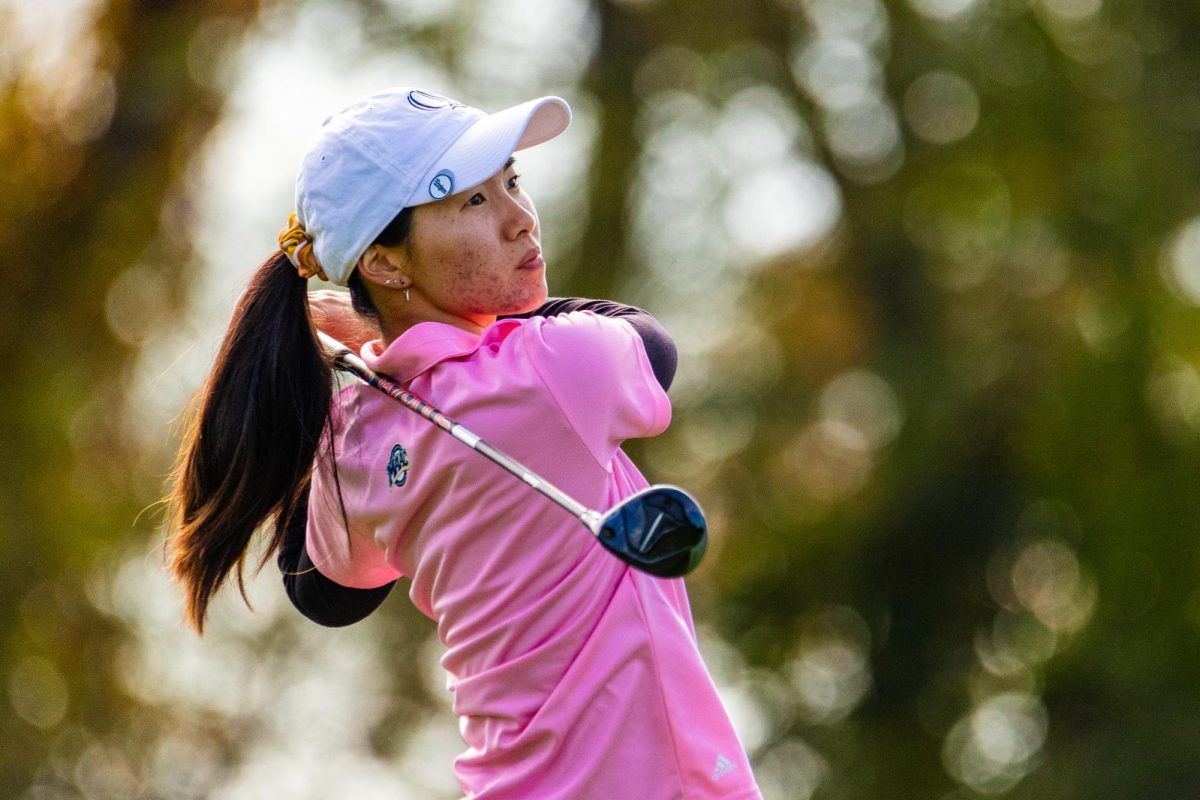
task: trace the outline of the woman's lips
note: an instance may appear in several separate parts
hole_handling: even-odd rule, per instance
[[[517,267],[521,269],[537,269],[545,267],[545,263],[542,257],[540,249],[535,249],[528,254],[525,258]]]

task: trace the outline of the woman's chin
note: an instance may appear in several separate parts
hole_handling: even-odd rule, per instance
[[[539,291],[533,294],[517,307],[510,311],[500,312],[509,315],[527,313],[536,309],[545,303],[548,297],[548,290],[543,286]]]

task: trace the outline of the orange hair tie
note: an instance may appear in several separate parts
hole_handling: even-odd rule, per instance
[[[280,231],[278,238],[280,248],[296,268],[302,278],[307,279],[315,275],[319,276],[323,280],[328,280],[313,251],[312,239],[299,221],[295,213],[290,213],[288,220],[288,225]]]

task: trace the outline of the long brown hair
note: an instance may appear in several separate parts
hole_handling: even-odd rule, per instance
[[[245,598],[243,567],[252,534],[268,516],[277,520],[264,560],[278,547],[287,521],[306,487],[320,435],[327,419],[332,390],[332,371],[318,347],[308,311],[306,283],[282,251],[263,261],[240,298],[210,374],[198,394],[199,406],[184,435],[170,500],[172,536],[169,546],[171,574],[185,586],[188,621],[202,634],[207,604],[230,573],[236,571],[239,590]]]
[[[254,533],[266,520],[273,520],[273,530],[256,569],[260,569],[281,545],[289,520],[306,496],[314,460],[325,429],[331,429],[332,370],[319,347],[308,309],[307,285],[283,252],[274,253],[259,266],[237,305],[210,374],[198,394],[198,407],[183,437],[168,502],[171,532],[168,548],[170,572],[185,587],[187,620],[202,635],[209,602],[232,572],[244,600],[244,561]],[[395,247],[407,238],[413,209],[403,209],[374,241],[378,244]],[[378,322],[378,316],[357,270],[349,279],[353,308]],[[325,437],[337,479],[332,434]]]

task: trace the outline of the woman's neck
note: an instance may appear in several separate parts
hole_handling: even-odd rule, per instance
[[[478,315],[462,316],[450,313],[431,305],[416,297],[407,302],[402,298],[397,302],[388,304],[386,308],[380,309],[380,330],[385,348],[409,329],[424,322],[436,322],[453,326],[474,334],[479,334],[496,320],[496,316]]]

